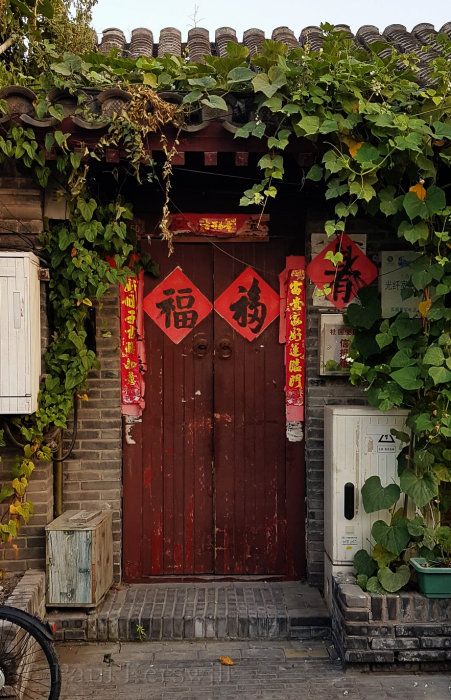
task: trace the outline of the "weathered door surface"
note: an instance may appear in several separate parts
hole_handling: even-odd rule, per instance
[[[227,321],[213,310],[177,344],[145,313],[145,327],[147,362],[145,407],[141,423],[134,424],[128,441],[124,441],[124,572],[126,580],[143,580],[154,575],[265,575],[302,576],[304,563],[303,443],[289,443],[285,437],[284,377],[283,347],[278,340],[278,318],[251,342],[233,329]],[[186,320],[190,305],[185,289],[190,289],[205,296],[212,304],[249,265],[278,294],[278,276],[285,264],[284,242],[279,241],[251,244],[176,243],[174,254],[168,258],[166,243],[153,241],[150,254],[160,262],[160,279],[145,278],[144,298],[177,266],[189,280],[181,291],[177,307]],[[161,317],[169,308],[162,303]]]

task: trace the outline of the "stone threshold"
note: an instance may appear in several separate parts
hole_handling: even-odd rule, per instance
[[[47,618],[57,626],[56,638],[65,641],[91,641],[188,640],[215,639],[219,640],[288,639],[330,639],[331,620],[324,601],[317,589],[301,582],[235,581],[233,582],[133,584],[113,587],[99,606],[93,610],[53,608],[47,610]]]

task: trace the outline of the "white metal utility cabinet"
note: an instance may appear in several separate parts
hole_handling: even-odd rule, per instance
[[[38,276],[39,260],[33,253],[0,251],[0,414],[31,414],[37,410],[37,401],[41,368],[40,315],[40,285]]]
[[[331,579],[333,574],[340,572],[352,573],[354,554],[361,549],[370,550],[372,524],[378,520],[389,520],[388,510],[367,514],[364,510],[361,497],[361,488],[368,477],[376,475],[380,477],[383,486],[399,481],[397,471],[397,456],[404,445],[391,434],[391,428],[405,431],[406,410],[393,410],[383,413],[375,408],[363,406],[326,406],[324,416],[324,491],[325,547],[325,589],[326,601],[330,595]]]

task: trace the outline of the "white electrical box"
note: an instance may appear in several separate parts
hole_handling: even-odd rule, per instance
[[[41,368],[40,315],[40,305],[39,260],[33,253],[0,251],[0,414],[31,414],[37,410],[37,401]]]
[[[331,609],[332,577],[337,574],[352,573],[354,554],[361,549],[371,550],[371,529],[374,522],[378,520],[389,522],[389,510],[366,513],[362,503],[361,488],[368,477],[378,475],[383,486],[393,483],[399,483],[397,457],[404,444],[391,434],[391,429],[407,432],[405,422],[408,411],[396,409],[383,413],[373,407],[326,406],[324,414],[324,493],[325,563],[324,590],[326,601]]]
[[[393,483],[399,483],[397,468],[397,456],[404,445],[390,433],[392,428],[405,431],[406,410],[393,410],[383,413],[372,407],[325,406],[324,470],[325,486],[325,551],[333,565],[352,564],[355,553],[362,548],[370,550],[372,524],[378,520],[389,520],[388,510],[366,514],[362,505],[361,488],[368,477],[376,475],[380,477],[383,486]]]

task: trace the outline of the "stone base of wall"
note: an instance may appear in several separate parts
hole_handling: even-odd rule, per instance
[[[354,583],[349,583],[349,577],[333,578],[332,634],[336,651],[346,665],[354,665],[370,670],[389,670],[393,668],[414,671],[451,671],[451,599],[429,599],[416,592],[402,592],[398,594],[376,595],[365,592]]]

